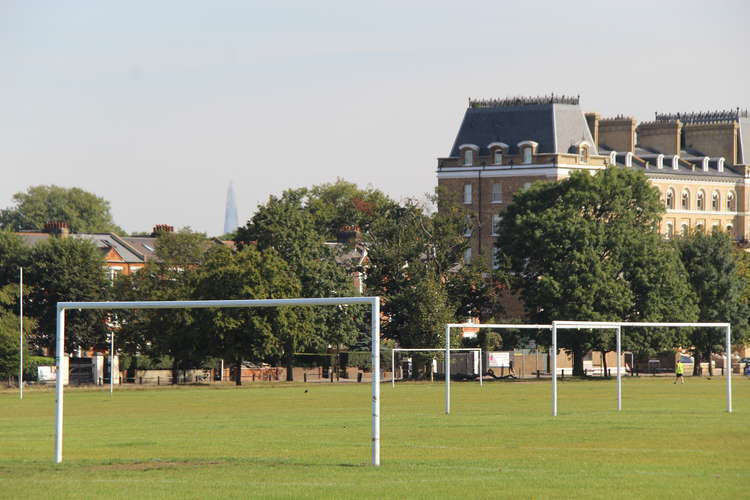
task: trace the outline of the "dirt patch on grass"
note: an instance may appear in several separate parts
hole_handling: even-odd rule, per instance
[[[88,470],[95,471],[144,471],[183,468],[198,467],[218,465],[224,462],[218,461],[150,461],[148,462],[120,463],[104,464],[87,467]]]

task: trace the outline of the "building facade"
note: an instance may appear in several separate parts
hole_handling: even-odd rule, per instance
[[[578,97],[550,96],[551,97],[471,100],[449,155],[438,159],[437,174],[439,187],[466,208],[470,218],[465,236],[471,239],[471,245],[465,256],[467,261],[479,258],[493,266],[496,237],[495,229],[514,193],[538,181],[554,181],[563,179],[576,170],[593,172],[610,167],[640,169],[659,190],[666,210],[659,229],[668,238],[692,230],[716,228],[730,232],[737,241],[744,244],[750,239],[750,138],[750,119],[747,112],[738,110],[708,113],[655,114],[655,121],[638,123],[631,117],[601,118],[598,113],[583,113]]]

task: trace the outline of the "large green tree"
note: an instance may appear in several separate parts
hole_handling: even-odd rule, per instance
[[[70,237],[68,238],[50,238],[35,245],[30,251],[28,271],[25,281],[30,287],[28,314],[39,322],[33,338],[38,347],[48,346],[54,353],[56,333],[56,307],[58,302],[67,301],[96,301],[108,299],[111,286],[105,270],[105,262],[100,250],[90,241]],[[89,310],[78,311],[69,309],[66,313],[66,351],[71,352],[77,348],[87,348],[96,343],[104,340],[107,332],[104,312]]]
[[[14,206],[0,210],[0,228],[13,230],[32,229],[42,229],[47,222],[56,221],[62,221],[67,222],[71,231],[92,233],[101,232],[114,232],[120,234],[125,232],[114,223],[111,215],[109,202],[98,196],[79,188],[68,188],[52,185],[31,186],[26,192],[18,192],[13,196]]]
[[[175,232],[160,233],[155,245],[155,258],[135,274],[119,277],[113,289],[114,295],[120,300],[188,300],[193,298],[196,274],[207,259],[207,253],[214,245],[207,240],[204,234],[192,232],[188,227]],[[161,310],[142,310],[122,311],[118,313],[121,326],[118,332],[118,345],[135,360],[135,354],[146,355],[154,360],[167,356],[172,359],[173,380],[177,380],[179,371],[197,367],[210,356],[210,340],[193,327],[195,312],[187,309],[165,309]]]
[[[658,192],[641,173],[629,169],[609,168],[591,175],[587,172],[575,172],[561,182],[536,183],[529,188],[516,193],[498,228],[498,263],[514,290],[520,293],[527,314],[532,321],[573,320],[693,320],[697,315],[694,298],[687,284],[687,277],[676,254],[655,233],[663,209]],[[575,375],[583,375],[583,355],[590,349],[608,350],[611,340],[611,332],[560,331],[559,345],[573,353]],[[672,342],[674,334],[663,330],[634,333],[631,338],[636,350],[647,350],[654,345],[663,347]]]
[[[19,305],[19,287],[15,284],[8,284],[0,288],[0,377],[17,376],[19,372],[20,356],[19,344],[20,324],[18,313]],[[24,317],[24,339],[29,337],[34,327],[34,321],[29,318]],[[25,339],[24,342],[24,369],[30,367],[29,344]]]
[[[299,297],[301,284],[284,260],[272,249],[260,251],[253,246],[247,246],[239,252],[233,252],[225,247],[217,247],[209,252],[203,265],[196,271],[193,296],[197,299],[266,299]],[[193,328],[208,336],[211,352],[217,357],[233,361],[237,372],[241,374],[242,360],[264,361],[281,353],[286,331],[298,327],[303,310],[293,307],[275,307],[271,308],[248,308],[205,310],[196,311]],[[241,376],[235,378],[237,386],[241,384]]]
[[[448,210],[429,213],[423,205],[413,200],[407,200],[400,204],[393,204],[381,212],[364,236],[370,262],[366,280],[368,294],[381,296],[383,300],[382,310],[384,317],[382,330],[385,337],[397,341],[400,346],[415,348],[440,346],[445,324],[455,319],[457,310],[471,309],[472,301],[458,298],[471,286],[445,286],[449,282],[456,278],[463,254],[469,242],[463,235],[464,214]],[[449,292],[457,293],[453,297]]]
[[[733,343],[738,343],[747,338],[750,306],[745,295],[748,288],[747,278],[739,268],[740,257],[731,238],[725,233],[716,230],[709,234],[698,231],[677,239],[676,244],[689,277],[690,284],[698,299],[699,320],[703,322],[728,322],[732,324]],[[723,329],[695,328],[689,336],[696,362],[694,366],[694,373],[699,374],[699,364],[702,359],[710,362],[712,353],[725,351],[725,339]],[[713,367],[709,362],[709,371],[713,376]]]
[[[239,248],[254,246],[262,251],[274,249],[301,283],[300,293],[302,297],[324,297],[347,296],[354,294],[349,269],[336,263],[337,250],[325,244],[325,239],[318,229],[311,211],[305,206],[306,194],[303,190],[288,190],[279,197],[271,196],[266,204],[259,206],[253,216],[244,227],[238,228],[236,242]],[[355,342],[357,334],[356,322],[349,315],[342,315],[328,308],[306,309],[301,309],[296,316],[298,321],[277,333],[281,336],[288,381],[293,379],[293,357],[295,352],[305,347],[319,348],[332,341]],[[327,326],[322,329],[315,327],[321,324]]]

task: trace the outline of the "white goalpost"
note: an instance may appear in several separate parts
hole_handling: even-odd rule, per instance
[[[378,297],[338,297],[332,298],[255,299],[247,300],[215,300],[169,301],[93,302],[58,302],[57,307],[56,354],[57,377],[56,384],[55,446],[55,463],[62,463],[63,425],[63,387],[62,362],[64,355],[65,321],[65,311],[69,309],[81,310],[86,309],[110,310],[119,309],[170,309],[193,308],[254,308],[265,307],[363,304],[371,306],[371,353],[372,375],[371,389],[372,393],[371,418],[371,462],[373,466],[380,466],[380,302]],[[110,372],[110,379],[114,376]]]
[[[726,369],[726,412],[732,413],[732,392],[731,377],[732,373],[731,360],[731,325],[727,323],[693,323],[671,322],[619,322],[575,321],[552,321],[552,366],[551,370],[552,376],[552,416],[557,416],[557,376],[556,372],[557,364],[556,354],[557,350],[557,329],[614,329],[616,333],[617,371],[617,410],[622,411],[622,381],[620,365],[620,358],[622,354],[621,343],[621,333],[623,327],[654,327],[677,328],[693,327],[704,328],[720,328],[725,329],[726,335],[725,339],[726,345],[725,361]]]
[[[451,349],[450,344],[450,332],[452,328],[466,328],[489,329],[552,329],[552,325],[524,324],[486,324],[464,323],[451,323],[445,325],[445,349],[448,354]],[[445,373],[446,382],[445,387],[445,413],[450,415],[451,405],[451,393],[450,364],[449,356],[446,356]],[[480,382],[482,377],[480,373]]]
[[[439,348],[394,348],[391,353],[391,361],[392,375],[391,377],[392,387],[395,387],[395,351],[404,352],[435,352],[433,351],[445,352],[447,363],[450,364],[450,353],[453,351],[471,351],[479,353],[479,383],[481,387],[483,384],[482,376],[483,372],[483,367],[482,352],[481,348],[451,348],[447,349]]]

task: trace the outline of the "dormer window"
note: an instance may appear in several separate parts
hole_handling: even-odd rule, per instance
[[[616,165],[616,151],[612,151],[609,156],[609,163],[612,165]]]
[[[475,156],[479,151],[479,147],[473,144],[463,144],[459,147],[459,151],[461,151],[463,159],[463,166],[474,166]]]
[[[501,165],[502,163],[503,158],[503,154],[501,150],[495,150],[494,152],[494,156],[493,160],[495,165]]]
[[[719,211],[720,209],[720,197],[718,192],[714,191],[712,194],[711,207],[713,211]]]
[[[531,164],[533,161],[533,156],[536,152],[537,146],[538,148],[538,143],[528,140],[526,141],[518,142],[517,146],[521,152],[522,156],[522,164]]]
[[[474,155],[473,157],[474,152],[472,150],[468,149],[468,150],[464,151],[464,165],[467,166],[471,166],[473,165],[473,161]]]
[[[658,169],[663,169],[663,162],[664,156],[663,154],[659,154],[656,159],[656,164]]]
[[[673,169],[677,170],[679,167],[679,156],[675,155],[672,158],[672,165]]]
[[[724,170],[725,159],[723,157],[718,159],[717,168],[718,172],[723,172]]]
[[[632,167],[632,163],[633,155],[632,153],[628,152],[625,157],[625,166],[628,167]]]
[[[704,157],[702,160],[702,169],[704,172],[708,172],[709,170],[710,158],[708,157]]]
[[[503,161],[503,156],[509,148],[507,144],[500,142],[491,142],[487,147],[492,154],[493,162],[494,165],[502,165]]]

